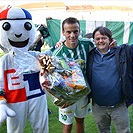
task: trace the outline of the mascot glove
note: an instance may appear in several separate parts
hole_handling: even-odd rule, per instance
[[[0,126],[1,124],[5,119],[6,121],[7,116],[10,117],[12,117],[16,115],[16,113],[8,107],[7,108],[6,101],[5,100],[1,100],[0,103]]]

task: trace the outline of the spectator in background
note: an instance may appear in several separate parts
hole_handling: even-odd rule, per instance
[[[104,27],[98,27],[94,30],[93,35],[92,35],[96,46],[88,55],[87,59],[87,63],[86,72],[88,81],[91,89],[92,105],[92,112],[98,128],[99,132],[100,133],[111,133],[111,128],[110,130],[111,122],[112,121],[113,121],[117,133],[131,133],[130,128],[130,121],[128,111],[128,107],[132,104],[133,96],[132,84],[131,61],[131,46],[127,45],[122,45],[121,47],[117,47],[111,48],[109,47],[111,42],[112,42],[112,34],[110,30],[108,28]]]
[[[89,39],[94,38],[92,37],[93,33],[88,33],[86,34],[85,34],[84,38],[91,38]]]
[[[90,39],[94,44],[93,40],[92,33],[89,33],[85,34],[86,35],[82,38],[87,38]]]
[[[45,24],[41,24],[37,30],[37,34],[38,33],[35,40],[33,44],[29,49],[30,50],[32,50],[41,51],[41,47],[43,46],[45,42],[50,45],[51,41],[50,43],[49,39],[46,38],[50,37],[50,35],[48,31],[47,26]],[[48,40],[45,40],[46,39]]]

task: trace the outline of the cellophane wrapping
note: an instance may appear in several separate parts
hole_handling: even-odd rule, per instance
[[[47,71],[47,73],[43,68],[45,67],[42,67],[42,70],[40,78],[41,84],[43,89],[48,95],[55,105],[60,106],[65,105],[63,104],[71,105],[90,93],[90,89],[88,85],[86,83],[84,76],[80,67],[80,66],[76,60],[69,59],[69,61],[64,59],[61,59],[57,57],[51,57],[52,68],[54,66],[55,69],[51,71]],[[41,64],[42,66],[42,63]]]

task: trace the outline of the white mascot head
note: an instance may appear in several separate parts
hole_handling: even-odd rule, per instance
[[[35,27],[32,21],[32,17],[30,13],[26,10],[22,8],[15,7],[11,7],[4,10],[0,13],[0,29],[1,31],[0,36],[1,34],[0,40],[0,44],[4,47],[8,49],[10,51],[14,51],[18,49],[21,51],[26,52],[33,43],[35,36]]]

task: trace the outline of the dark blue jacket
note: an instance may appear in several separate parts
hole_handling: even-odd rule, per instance
[[[131,105],[133,102],[133,90],[132,81],[133,83],[132,74],[133,74],[132,71],[132,49],[133,45],[129,46],[129,45],[124,44],[122,45],[120,46],[122,47],[116,47],[114,48],[115,50],[116,65],[118,70],[120,79],[122,84],[122,90],[127,107]],[[88,55],[87,59],[86,74],[88,82],[90,86],[90,88],[91,88],[92,68],[94,56],[95,52],[94,52],[96,48],[95,48],[91,50]],[[89,95],[89,101],[91,97],[91,92]]]

